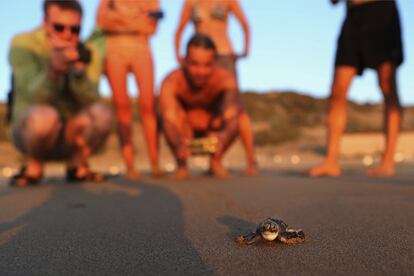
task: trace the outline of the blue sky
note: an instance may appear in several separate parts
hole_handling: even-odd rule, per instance
[[[251,55],[239,63],[240,83],[242,90],[254,90],[260,92],[275,90],[293,90],[320,97],[326,97],[329,93],[336,42],[340,27],[343,21],[345,9],[343,5],[331,6],[328,0],[240,0],[251,25],[252,37]],[[9,86],[10,69],[7,60],[7,54],[10,40],[14,34],[32,29],[42,22],[42,0],[13,0],[2,4],[0,15],[1,20],[0,29],[0,100],[4,100]],[[176,66],[173,48],[173,38],[183,0],[161,0],[162,7],[167,17],[160,23],[158,31],[151,41],[156,65],[156,87],[158,87],[163,77]],[[399,79],[400,97],[404,105],[414,105],[414,63],[413,59],[414,39],[414,0],[398,0],[403,28],[405,55],[405,62],[399,71]],[[378,89],[375,73],[367,70],[362,77],[355,79],[350,92],[350,98],[359,102],[377,102],[381,100],[381,95]],[[86,37],[94,25],[96,9],[100,0],[81,0],[85,11],[82,36]],[[235,20],[231,18],[230,27],[230,34],[236,49],[241,50],[243,38],[240,27]],[[107,96],[110,90],[105,78],[101,82],[101,92]],[[132,78],[129,79],[130,95],[136,95],[136,89]],[[184,41],[192,34],[192,27],[188,27],[185,32]]]

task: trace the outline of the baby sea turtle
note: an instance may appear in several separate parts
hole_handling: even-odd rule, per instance
[[[240,236],[235,239],[235,241],[241,244],[252,244],[263,239],[269,241],[273,241],[278,240],[284,243],[289,244],[303,243],[305,240],[305,235],[302,229],[295,229],[289,228],[287,224],[283,221],[279,219],[271,218],[267,218],[261,223],[257,227],[256,231],[244,236]]]

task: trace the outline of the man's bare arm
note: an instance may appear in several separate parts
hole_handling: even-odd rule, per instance
[[[228,88],[225,92],[223,101],[221,107],[221,112],[223,115],[224,125],[224,129],[220,132],[218,136],[219,142],[217,148],[216,155],[222,155],[237,134],[239,130],[239,120],[240,108],[239,93],[236,87],[232,88]]]
[[[184,159],[186,154],[184,149],[186,148],[185,140],[178,128],[179,119],[178,116],[180,107],[175,92],[176,86],[172,78],[168,77],[162,85],[160,93],[160,102],[161,114],[163,123],[163,130],[166,137],[168,143],[172,149],[175,155],[179,159]]]

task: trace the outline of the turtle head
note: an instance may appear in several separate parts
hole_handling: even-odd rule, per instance
[[[261,234],[264,239],[271,241],[275,240],[279,234],[279,228],[277,223],[273,220],[269,218],[268,217],[261,225]]]

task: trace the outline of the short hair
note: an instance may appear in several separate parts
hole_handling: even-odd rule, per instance
[[[212,39],[208,36],[200,33],[196,33],[196,34],[192,36],[187,44],[186,52],[187,54],[188,55],[190,47],[200,47],[205,49],[209,49],[213,50],[215,56],[216,54],[217,56],[217,50],[215,44]]]
[[[61,9],[70,10],[74,11],[78,13],[82,16],[83,12],[81,5],[77,0],[44,0],[43,8],[44,16],[45,17],[47,17],[47,12],[50,6],[55,5],[59,7]]]

